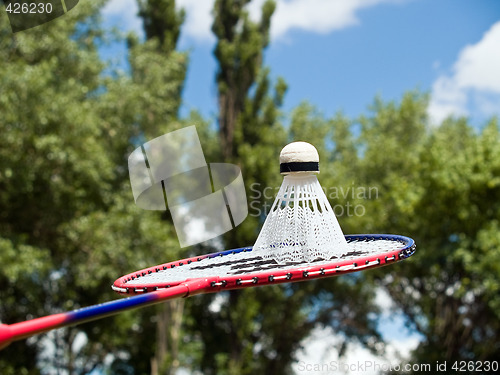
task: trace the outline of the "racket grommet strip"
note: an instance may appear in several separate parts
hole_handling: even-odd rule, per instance
[[[200,274],[202,278],[218,276],[209,281],[205,286],[215,291],[223,287],[227,289],[249,287],[253,285],[290,282],[316,278],[333,276],[345,273],[354,272],[399,261],[413,255],[415,251],[414,241],[403,236],[381,235],[352,235],[345,238],[352,250],[341,256],[328,259],[321,259],[305,264],[291,262],[284,265],[277,265],[273,262],[260,259],[251,247],[229,250],[221,252],[183,259],[177,261],[162,264],[129,274],[115,282],[113,289],[119,293],[127,295],[148,293],[157,290],[167,289],[167,282],[175,287],[183,277],[196,278]],[[229,276],[229,279],[221,280]]]

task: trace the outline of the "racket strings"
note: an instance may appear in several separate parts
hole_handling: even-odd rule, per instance
[[[271,259],[267,259],[255,254],[251,249],[245,249],[245,251],[227,252],[209,256],[193,262],[181,262],[176,265],[164,265],[139,273],[134,277],[125,278],[123,288],[129,283],[135,287],[147,287],[179,283],[186,279],[210,277],[226,277],[252,275],[254,274],[280,272],[308,267],[320,267],[329,272],[345,271],[367,265],[359,263],[360,258],[381,254],[383,261],[394,260],[392,256],[385,260],[383,254],[405,249],[405,242],[381,239],[373,240],[362,240],[348,241],[347,251],[339,257],[335,256],[327,260],[318,259],[313,262],[306,263],[302,262],[288,262],[284,264],[280,264]],[[381,260],[370,260],[368,265],[377,264]],[[338,263],[352,261],[348,264],[338,266]]]

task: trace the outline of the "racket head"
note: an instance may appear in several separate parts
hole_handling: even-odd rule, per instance
[[[345,235],[348,246],[347,252],[340,257],[334,257],[328,260],[318,260],[307,263],[295,263],[279,264],[272,260],[266,260],[252,253],[252,247],[247,247],[188,258],[163,264],[137,271],[121,277],[115,281],[112,287],[116,292],[126,295],[146,293],[188,283],[192,285],[192,280],[199,280],[203,290],[194,290],[190,292],[216,292],[222,289],[235,289],[253,286],[302,281],[306,280],[339,275],[387,265],[407,258],[414,254],[416,247],[414,240],[406,236],[385,234]],[[209,284],[200,281],[210,280]]]

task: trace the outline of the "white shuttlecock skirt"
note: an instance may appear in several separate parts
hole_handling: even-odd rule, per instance
[[[254,252],[266,259],[273,259],[280,264],[291,262],[311,262],[317,259],[330,259],[334,257],[339,257],[346,252],[347,243],[333,210],[316,176],[311,174],[296,174],[285,176],[280,189],[254,246]]]

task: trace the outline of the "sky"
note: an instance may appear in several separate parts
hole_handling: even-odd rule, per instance
[[[339,111],[352,118],[367,113],[376,95],[386,101],[399,100],[405,92],[417,89],[431,95],[428,113],[431,124],[436,126],[448,116],[467,116],[474,126],[481,127],[493,116],[500,115],[500,0],[276,0],[277,8],[272,20],[271,42],[265,53],[264,64],[270,68],[272,77],[283,77],[289,86],[284,103],[284,112],[289,114],[302,101],[307,100],[326,116],[332,116]],[[214,0],[177,0],[177,6],[185,9],[187,18],[182,28],[179,49],[189,51],[190,62],[180,115],[186,116],[191,109],[198,109],[205,117],[215,121],[217,111],[215,78],[216,64],[213,54],[215,39],[210,30],[212,20],[211,11]],[[398,351],[404,356],[418,344],[420,337],[405,328],[402,315],[392,310],[390,297],[380,290],[377,299],[384,312],[380,327],[389,343],[388,351],[392,356]],[[338,360],[332,347],[339,340],[333,331],[317,330],[306,342],[294,369],[297,374],[306,373],[300,362],[323,364]],[[103,10],[104,23],[126,31],[133,30],[143,36],[135,0],[111,0]],[[387,358],[375,357],[360,346],[352,345],[343,361],[354,364],[360,357],[380,364],[387,363]],[[263,0],[254,0],[249,7],[251,18],[258,19]],[[106,56],[120,56],[118,47],[114,46],[102,53]],[[366,369],[363,374],[374,374],[378,371]]]
[[[271,42],[265,53],[264,64],[270,67],[272,77],[283,77],[290,86],[283,103],[286,114],[306,99],[327,117],[340,111],[352,118],[365,114],[377,94],[384,100],[400,100],[404,92],[415,89],[432,94],[428,112],[432,123],[437,124],[449,115],[469,117],[474,125],[481,126],[492,116],[500,113],[500,1],[489,0],[277,0],[277,8],[272,20]],[[190,52],[190,64],[183,96],[181,115],[185,116],[192,109],[197,109],[206,117],[215,121],[217,112],[215,76],[216,64],[213,54],[215,39],[210,30],[213,0],[177,0],[177,6],[186,9],[187,16],[181,32],[179,49]],[[124,30],[135,30],[142,36],[141,23],[137,16],[136,0],[111,0],[103,11],[105,22]],[[254,0],[249,7],[251,18],[258,19],[263,0]]]

